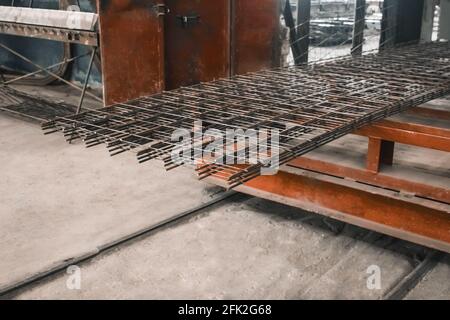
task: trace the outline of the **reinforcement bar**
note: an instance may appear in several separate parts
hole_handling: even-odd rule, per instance
[[[369,124],[450,93],[450,46],[447,41],[403,46],[376,53],[350,57],[314,64],[269,70],[213,81],[141,98],[68,117],[59,117],[42,125],[47,134],[62,130],[67,140],[82,139],[89,146],[105,143],[112,155],[132,150],[136,152],[140,163],[157,158],[163,160],[168,170],[181,165],[170,156],[178,144],[172,140],[172,133],[179,128],[187,130],[193,140],[194,149],[203,149],[213,138],[195,141],[198,120],[202,122],[202,133],[212,129],[225,136],[228,129],[257,130],[278,130],[279,142],[274,146],[269,146],[268,154],[279,159],[281,165],[316,148]],[[213,157],[203,158],[200,166],[194,152],[188,154],[186,163],[197,163],[196,169],[201,179],[211,176],[225,180],[230,189],[259,176],[265,163],[241,165],[229,164],[230,157],[241,164],[243,153],[248,160],[248,155],[259,151],[233,141],[227,141],[225,148],[234,152],[214,153]]]

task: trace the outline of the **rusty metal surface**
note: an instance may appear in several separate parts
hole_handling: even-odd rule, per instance
[[[179,89],[113,106],[102,110],[87,112],[74,117],[66,117],[44,124],[43,129],[51,131],[61,129],[69,140],[77,137],[86,141],[88,145],[106,143],[112,154],[133,150],[137,152],[139,161],[143,162],[156,158],[164,160],[167,168],[174,168],[182,164],[174,163],[171,154],[177,143],[171,140],[174,130],[182,128],[189,130],[195,136],[194,122],[201,120],[205,123],[205,129],[215,129],[223,134],[228,129],[279,129],[279,162],[284,165],[293,159],[366,125],[450,93],[450,45],[446,43],[428,43],[420,45],[402,47],[360,57],[350,57],[321,64],[264,71]],[[202,179],[211,175],[223,178],[231,189],[260,175],[263,163],[253,164],[246,167],[220,164],[224,156],[230,156],[237,161],[239,152],[210,159],[197,171]],[[242,151],[247,155],[254,151],[242,146]]]
[[[161,0],[145,3],[134,0],[123,2],[116,0],[98,0],[99,8],[101,43],[106,106],[145,95],[161,92],[164,88],[169,90],[248,72],[275,67],[279,61],[279,0],[214,0]],[[158,18],[154,15],[154,6],[158,4],[164,4],[168,10]]]
[[[279,66],[280,58],[280,41],[279,36],[281,3],[277,0],[232,0],[233,21],[232,50],[232,74],[241,74],[277,67]]]
[[[407,113],[414,114],[426,117],[430,117],[436,119],[445,120],[450,121],[450,111],[442,110],[435,109],[427,107],[416,107],[416,108],[409,110],[409,112]]]
[[[164,43],[163,17],[159,15],[158,4],[162,4],[163,0],[151,0],[147,1],[133,0],[97,0],[97,4],[100,26],[100,40],[105,104],[109,105],[127,101],[134,98],[160,92],[164,89]]]
[[[368,148],[366,165],[369,172],[376,173],[380,172],[380,168],[383,163],[388,164],[388,163],[392,164],[393,160],[394,150],[394,144],[390,141],[385,141],[379,138],[369,137],[369,141]]]
[[[166,75],[166,89],[172,89],[230,76],[230,61],[229,57],[230,47],[230,7],[229,0],[165,0],[166,6],[170,11],[165,17]]]
[[[398,143],[430,149],[450,152],[450,130],[432,125],[420,125],[413,123],[401,121],[384,120],[356,131],[355,134],[368,137],[367,164],[366,169],[357,165],[345,164],[333,158],[325,159],[305,156],[294,159],[288,165],[294,167],[362,182],[375,186],[399,191],[450,204],[450,185],[445,186],[444,178],[427,171],[427,178],[414,176],[414,171],[408,171],[409,175],[401,174],[395,174],[398,166],[391,168],[394,162],[394,145]],[[441,110],[436,114],[431,110],[422,107],[418,107],[410,110],[418,109],[421,116],[426,116],[430,119],[429,123],[433,123],[434,116],[444,114],[448,111]]]
[[[382,138],[389,141],[394,141],[405,144],[428,148],[448,152],[450,152],[450,129],[440,128],[417,124],[385,120],[373,125],[362,128],[356,131],[356,134],[372,137]]]
[[[383,188],[400,191],[426,198],[447,203],[450,203],[450,189],[433,185],[433,181],[423,182],[418,182],[410,178],[400,177],[389,174],[382,171],[376,174],[367,170],[329,161],[312,158],[307,155],[295,159],[288,163],[289,166],[321,173],[333,176],[352,180]]]

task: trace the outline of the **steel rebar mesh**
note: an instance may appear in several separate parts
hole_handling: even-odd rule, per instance
[[[74,114],[76,110],[76,107],[65,103],[59,103],[51,101],[50,100],[28,94],[14,89],[8,86],[0,85],[0,111],[6,112],[20,117],[32,119],[40,122],[47,121],[59,116],[66,116]]]
[[[318,64],[269,70],[214,81],[142,98],[69,117],[59,117],[42,125],[47,134],[62,130],[67,140],[82,139],[89,147],[105,143],[112,155],[131,150],[136,151],[140,163],[157,158],[162,159],[169,170],[182,164],[173,162],[171,155],[178,142],[172,141],[172,133],[180,127],[189,131],[194,144],[193,152],[189,153],[186,160],[195,161],[195,149],[202,150],[212,139],[195,141],[196,122],[201,119],[204,131],[212,129],[226,136],[226,129],[277,129],[279,133],[278,154],[273,147],[268,150],[268,154],[279,159],[280,165],[353,131],[357,128],[450,93],[450,44],[442,42],[410,45],[358,57],[348,57]],[[262,162],[244,165],[223,164],[224,157],[229,156],[237,163],[245,156],[259,151],[233,141],[227,147],[231,146],[232,152],[203,159],[195,166],[200,178],[214,176],[225,180],[231,188],[261,175]]]

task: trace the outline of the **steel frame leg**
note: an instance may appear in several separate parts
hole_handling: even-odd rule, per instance
[[[82,91],[77,109],[76,114],[79,114],[81,110],[85,95],[92,68],[96,53],[97,48],[95,46],[92,50],[89,63],[85,80]]]

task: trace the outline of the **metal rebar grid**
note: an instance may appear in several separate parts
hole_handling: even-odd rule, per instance
[[[74,114],[76,111],[76,106],[63,103],[57,103],[40,97],[32,96],[26,93],[19,91],[7,86],[0,86],[0,111],[15,115],[24,118],[28,118],[39,122],[48,121],[60,116],[68,116]]]
[[[350,57],[318,64],[262,71],[187,87],[146,97],[69,117],[59,117],[42,125],[47,134],[62,130],[67,140],[83,139],[88,147],[105,143],[112,155],[131,150],[136,151],[140,163],[158,158],[163,160],[168,170],[181,165],[172,159],[171,154],[179,145],[172,140],[172,133],[179,128],[189,130],[194,147],[185,160],[196,161],[195,151],[204,149],[214,138],[196,140],[196,122],[201,120],[203,125],[202,132],[212,129],[226,136],[226,129],[277,129],[279,133],[279,143],[266,151],[269,157],[278,157],[281,165],[318,147],[347,134],[365,125],[450,93],[450,44],[442,42],[401,47],[359,57]],[[238,143],[234,140],[227,142],[225,149],[232,152],[214,153],[212,157],[204,157],[195,166],[200,178],[214,176],[226,180],[231,188],[259,176],[264,162],[242,164],[223,164],[225,158],[239,163],[250,154],[259,151],[249,147],[247,143]]]

